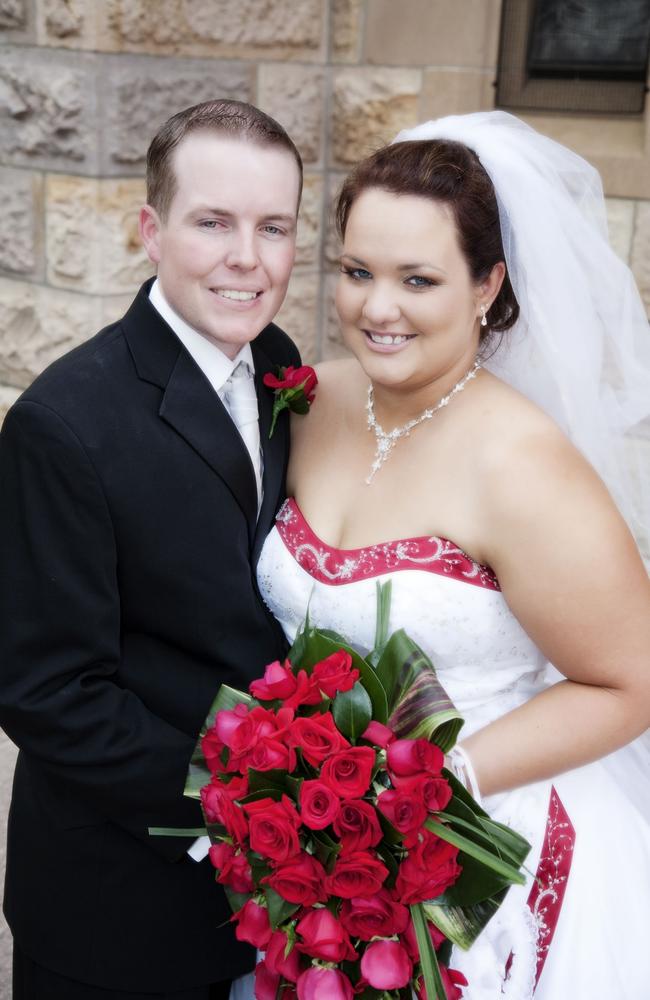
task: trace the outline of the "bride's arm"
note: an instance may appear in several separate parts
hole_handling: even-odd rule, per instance
[[[487,477],[481,516],[490,558],[508,604],[528,634],[566,678],[462,742],[473,763],[482,796],[548,777],[603,756],[628,742],[650,726],[650,582],[632,538],[597,475],[562,437],[541,435],[518,446],[508,475],[496,469]]]

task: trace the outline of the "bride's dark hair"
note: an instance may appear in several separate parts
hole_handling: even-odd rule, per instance
[[[359,163],[344,181],[335,206],[337,228],[340,236],[344,237],[351,208],[358,197],[367,189],[378,188],[397,195],[414,195],[428,198],[448,205],[453,213],[461,249],[466,260],[473,280],[478,283],[486,279],[496,263],[505,261],[496,195],[491,181],[475,153],[463,144],[451,141],[435,139],[395,143],[382,148]],[[506,270],[502,286],[487,315],[489,330],[505,331],[515,323],[519,314],[519,307]]]

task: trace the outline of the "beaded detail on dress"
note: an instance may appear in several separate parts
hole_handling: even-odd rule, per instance
[[[477,563],[450,540],[435,536],[424,536],[382,543],[358,549],[337,549],[324,542],[312,530],[294,499],[287,499],[276,517],[276,526],[282,540],[299,565],[317,581],[331,585],[349,583],[401,570],[416,569],[432,572],[496,591],[500,590],[496,576],[490,568]]]

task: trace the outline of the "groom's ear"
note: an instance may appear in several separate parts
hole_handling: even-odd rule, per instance
[[[155,209],[149,205],[145,205],[140,209],[139,220],[139,229],[140,237],[150,261],[155,264],[160,263],[160,234],[162,226],[161,221]]]

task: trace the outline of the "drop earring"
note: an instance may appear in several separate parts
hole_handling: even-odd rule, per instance
[[[480,308],[481,314],[481,319],[480,323],[481,327],[487,327],[488,323],[486,317],[487,308],[485,304],[481,304]]]

